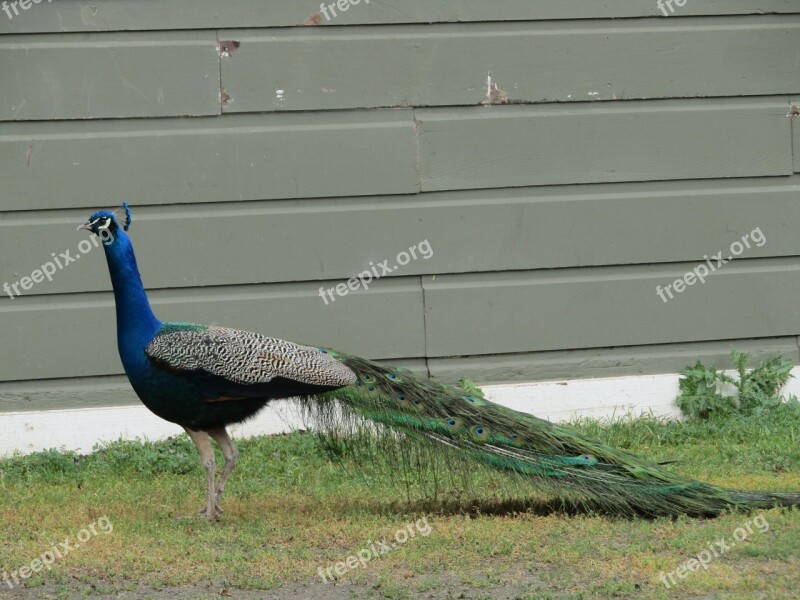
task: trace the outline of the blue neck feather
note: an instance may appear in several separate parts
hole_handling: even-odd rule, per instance
[[[161,327],[161,323],[155,316],[152,311],[140,277],[133,248],[127,235],[119,227],[112,242],[104,246],[105,253],[112,282],[115,300],[119,352],[126,370],[129,374],[134,365],[145,363],[143,349]]]

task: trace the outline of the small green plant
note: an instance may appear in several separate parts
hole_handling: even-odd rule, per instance
[[[179,435],[160,442],[144,441],[146,442],[119,440],[98,445],[94,447],[95,452],[94,457],[113,469],[119,470],[128,468],[142,475],[152,476],[163,473],[182,474],[188,473],[197,468],[197,454],[187,435]]]
[[[461,378],[459,381],[459,387],[467,394],[478,398],[485,399],[483,391],[471,380],[467,378]]]
[[[39,477],[53,479],[62,479],[76,474],[79,469],[79,456],[73,452],[65,452],[55,449],[49,449],[26,456],[16,456],[0,462],[0,479],[8,478],[22,481],[29,480],[34,477]]]
[[[713,416],[729,416],[733,414],[751,414],[770,409],[782,404],[786,401],[779,392],[791,377],[792,362],[780,355],[769,358],[753,369],[749,370],[750,355],[732,350],[732,360],[738,377],[733,377],[722,371],[717,370],[714,366],[706,367],[699,360],[695,365],[684,370],[679,384],[681,393],[677,399],[678,406],[686,416],[701,419],[708,419]],[[730,390],[731,394],[723,393]]]

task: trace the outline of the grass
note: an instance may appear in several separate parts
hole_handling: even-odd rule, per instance
[[[414,598],[609,598],[794,598],[800,583],[800,510],[776,509],[762,512],[770,529],[752,533],[702,570],[691,573],[668,591],[659,580],[660,573],[672,571],[716,540],[727,539],[756,515],[728,514],[714,520],[623,520],[591,515],[571,516],[531,508],[517,513],[505,490],[479,483],[469,492],[453,487],[441,498],[406,498],[402,489],[346,461],[344,467],[330,462],[313,435],[299,433],[240,441],[241,459],[222,505],[227,511],[220,523],[181,517],[193,514],[204,503],[203,474],[193,446],[185,435],[162,443],[115,442],[85,457],[51,451],[0,461],[0,575],[14,570],[107,515],[114,532],[98,535],[25,583],[28,597],[63,597],[111,595],[118,597],[177,597],[180,590],[193,590],[184,597],[217,597],[252,590],[257,598],[264,590],[294,598],[343,593],[335,597]],[[575,424],[584,434],[660,461],[679,461],[669,467],[686,475],[733,488],[781,491],[800,490],[800,404],[792,402],[761,412],[701,421],[665,422],[651,418],[602,423],[586,420]],[[322,583],[317,571],[342,561],[424,516],[431,527],[430,535],[416,535],[393,551],[345,573],[336,586]]]

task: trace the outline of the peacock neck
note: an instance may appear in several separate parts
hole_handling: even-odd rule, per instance
[[[115,298],[118,339],[119,349],[124,363],[128,354],[140,355],[142,349],[152,338],[161,326],[161,322],[153,314],[139,273],[133,248],[127,235],[119,230],[112,243],[104,246]]]

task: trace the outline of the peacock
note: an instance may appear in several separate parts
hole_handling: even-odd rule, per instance
[[[736,491],[681,477],[651,462],[582,437],[569,428],[492,403],[475,386],[451,386],[327,348],[303,345],[236,329],[183,322],[160,322],[151,310],[129,236],[131,213],[126,202],[124,220],[114,212],[100,210],[80,227],[102,238],[115,299],[118,352],[128,380],[145,406],[157,416],[183,427],[197,448],[207,479],[207,500],[200,512],[210,521],[222,516],[221,499],[239,454],[225,427],[251,418],[272,399],[299,398],[307,414],[315,418],[323,435],[347,448],[371,439],[370,452],[421,448],[424,457],[442,453],[469,465],[480,465],[512,476],[583,509],[622,517],[713,516],[730,509],[748,509],[800,505],[799,493],[767,493]],[[225,462],[218,479],[212,439],[219,445]]]

